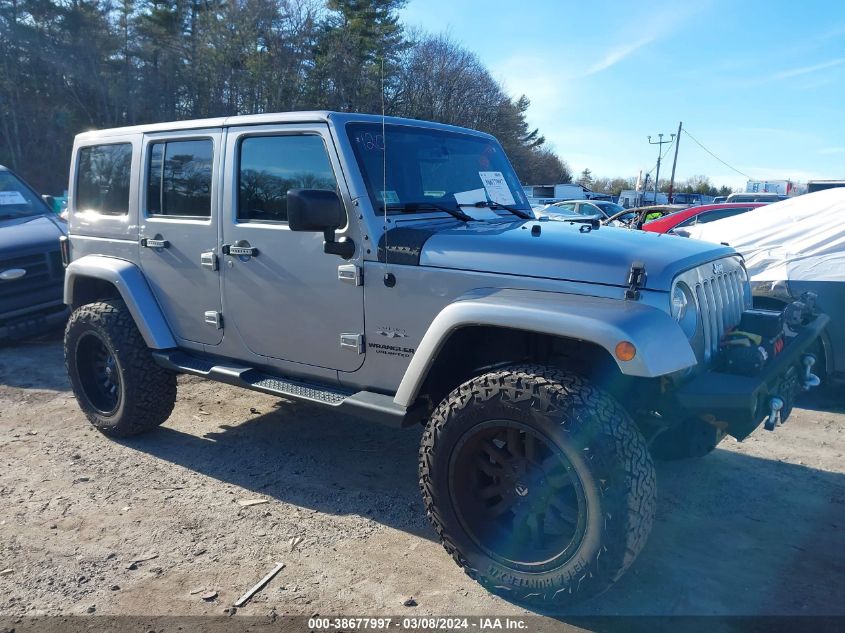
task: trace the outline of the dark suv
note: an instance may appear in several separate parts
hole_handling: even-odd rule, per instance
[[[67,317],[67,309],[63,302],[63,284],[64,272],[60,252],[60,236],[66,235],[65,223],[56,216],[37,193],[10,170],[0,165],[0,341],[22,337],[42,332],[62,322]]]

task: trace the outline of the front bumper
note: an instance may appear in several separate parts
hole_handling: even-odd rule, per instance
[[[819,336],[829,321],[827,315],[822,314],[801,328],[799,332],[786,346],[764,369],[761,374],[754,376],[743,376],[712,371],[701,373],[679,387],[674,394],[676,405],[687,415],[709,419],[719,426],[726,425],[725,432],[739,440],[744,439],[760,425],[769,413],[771,397],[793,398],[795,394],[782,394],[791,372],[804,372],[800,359]]]

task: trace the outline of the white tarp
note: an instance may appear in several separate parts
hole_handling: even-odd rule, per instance
[[[764,206],[736,216],[696,226],[685,227],[690,237],[718,243],[727,243],[743,254],[752,281],[800,280],[805,281],[845,281],[845,188],[835,188],[794,197],[784,201]]]

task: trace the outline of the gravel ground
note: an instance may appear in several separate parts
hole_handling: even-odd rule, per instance
[[[435,540],[423,512],[415,478],[419,430],[396,431],[334,415],[323,410],[188,377],[179,378],[179,397],[173,416],[161,429],[127,441],[109,440],[90,427],[70,393],[57,336],[40,341],[0,348],[0,616],[75,614],[144,615],[219,615],[280,560],[287,566],[237,615],[297,614],[523,615],[530,612],[491,595],[464,575]],[[707,458],[658,465],[659,499],[657,520],[647,546],[625,577],[608,593],[557,618],[614,614],[661,615],[845,615],[845,417],[842,401],[821,399],[795,413],[788,423],[773,434],[760,429],[742,444],[729,439]],[[418,606],[402,606],[412,596]]]

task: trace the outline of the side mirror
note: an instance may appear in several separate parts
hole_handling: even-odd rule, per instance
[[[351,240],[346,239],[335,241],[335,231],[346,225],[347,217],[341,201],[336,192],[327,190],[301,189],[290,189],[287,194],[287,207],[289,228],[293,231],[324,231],[324,252],[337,255],[345,259],[349,259],[354,255],[355,245]]]

